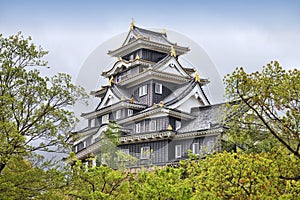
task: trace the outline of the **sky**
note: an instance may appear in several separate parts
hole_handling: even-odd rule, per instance
[[[300,1],[281,1],[275,0],[247,1],[220,1],[216,0],[206,1],[199,0],[195,1],[183,0],[119,1],[121,0],[99,1],[94,0],[80,1],[76,0],[68,1],[54,0],[50,1],[30,0],[0,0],[0,32],[6,36],[22,31],[25,36],[32,36],[34,43],[40,45],[50,53],[46,57],[51,67],[46,73],[50,75],[60,72],[70,73],[75,81],[83,64],[91,53],[104,42],[121,33],[129,31],[129,23],[134,18],[136,25],[142,27],[172,30],[185,35],[203,48],[215,65],[221,77],[231,72],[237,67],[243,66],[249,72],[257,70],[272,60],[277,60],[286,68],[299,68],[300,64]]]

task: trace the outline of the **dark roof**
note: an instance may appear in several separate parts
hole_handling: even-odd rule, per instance
[[[167,38],[167,37],[166,33],[157,32],[145,29],[135,26],[134,27],[132,31],[137,36],[142,36],[143,38],[150,39],[152,41],[159,43],[170,45],[175,45],[175,43],[170,42]]]
[[[185,97],[185,96],[191,92],[196,85],[197,83],[195,81],[191,80],[191,81],[185,83],[180,87],[175,90],[169,95],[164,99],[162,100],[165,104],[169,105],[178,101]]]
[[[210,129],[219,127],[221,126],[221,122],[224,115],[224,111],[222,109],[225,104],[223,102],[222,104],[218,104],[205,106],[199,107],[195,107],[191,109],[191,114],[195,116],[196,116],[196,118],[186,123],[182,124],[182,126],[178,131],[178,133],[182,133],[194,131]]]

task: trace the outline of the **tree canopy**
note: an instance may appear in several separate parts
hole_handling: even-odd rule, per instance
[[[73,113],[70,108],[76,101],[87,97],[83,89],[72,84],[70,75],[60,73],[52,77],[45,77],[40,75],[39,67],[48,67],[46,62],[43,58],[47,52],[31,43],[31,38],[25,38],[19,32],[17,35],[13,35],[6,38],[0,35],[0,132],[0,174],[10,160],[15,157],[25,157],[37,151],[61,151],[66,145],[66,140],[70,137],[70,132],[77,121]]]
[[[300,102],[299,98],[300,84],[300,72],[298,69],[288,70],[283,69],[277,61],[272,61],[264,67],[261,72],[246,73],[243,68],[238,68],[231,74],[226,76],[224,79],[226,86],[226,93],[232,104],[228,104],[227,109],[227,114],[225,118],[226,124],[229,128],[227,133],[236,143],[240,144],[248,150],[261,151],[269,150],[274,147],[279,145],[283,146],[300,159]]]

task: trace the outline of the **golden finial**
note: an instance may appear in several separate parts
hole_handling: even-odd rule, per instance
[[[135,22],[133,18],[132,17],[132,22],[130,24],[130,30],[134,30],[133,29],[135,26]]]
[[[198,72],[196,70],[195,75],[195,81],[200,83],[200,76]]]
[[[125,98],[122,94],[121,101],[124,101],[125,99]]]
[[[172,126],[169,124],[167,128],[167,130],[173,130]]]
[[[135,58],[137,60],[141,59],[139,58],[141,57],[137,54]]]
[[[118,61],[122,61],[122,57],[118,57]]]
[[[157,104],[155,102],[153,105],[153,108],[157,108]]]
[[[160,107],[164,107],[162,106],[164,105],[162,101],[160,101],[159,104]]]
[[[172,45],[171,48],[170,52],[172,57],[176,57],[176,53],[174,47]]]
[[[162,34],[166,35],[167,33],[165,28],[163,28],[162,33]]]
[[[109,78],[108,86],[112,86],[113,82],[114,84],[114,79],[112,75],[110,79]]]
[[[134,101],[135,101],[133,97],[130,99],[130,103],[134,103]]]

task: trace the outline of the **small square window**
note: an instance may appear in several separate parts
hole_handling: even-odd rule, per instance
[[[183,146],[179,145],[176,145],[175,148],[175,158],[181,158],[181,153],[182,155],[181,149],[182,151],[181,147]]]
[[[149,159],[150,157],[150,152],[151,154],[150,149],[150,147],[148,146],[146,147],[141,147],[141,151],[140,158],[143,159]]]
[[[162,94],[162,84],[155,83],[155,93],[160,94]]]
[[[147,85],[144,85],[140,87],[139,90],[139,95],[140,97],[146,95],[147,93]]]
[[[193,143],[192,150],[193,154],[195,154],[199,155],[200,148],[199,143]]]
[[[142,124],[138,123],[136,125],[136,133],[140,133],[141,131],[141,125]]]
[[[121,110],[117,110],[116,113],[116,119],[122,118],[121,117]]]
[[[119,161],[127,161],[128,159],[127,155],[128,156],[129,154],[130,156],[129,149],[122,149],[120,150],[123,154],[123,155],[119,157],[118,158]]]
[[[109,118],[109,114],[105,114],[107,115],[103,115],[102,118],[102,124],[107,123],[108,123]]]
[[[128,109],[128,116],[132,116],[133,114],[133,110],[132,109]]]
[[[156,120],[151,120],[149,123],[149,131],[155,131],[156,129]]]

